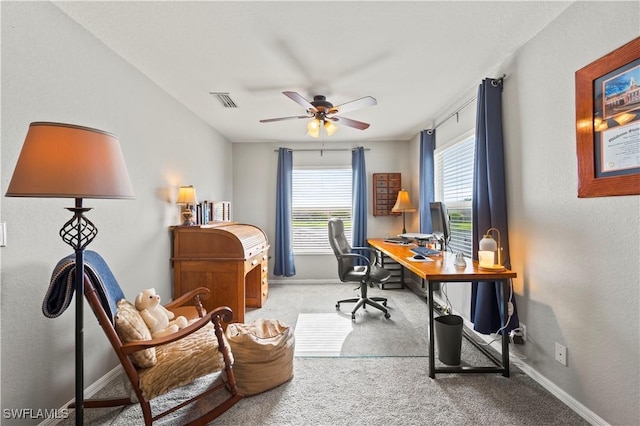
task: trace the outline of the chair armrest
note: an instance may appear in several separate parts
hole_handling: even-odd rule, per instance
[[[199,297],[206,300],[209,296],[210,292],[210,289],[203,287],[199,287],[195,289],[188,292],[168,303],[164,307],[170,310],[172,309],[186,304],[186,303],[196,299],[196,303],[198,303],[197,297]]]
[[[362,259],[366,262],[365,269],[365,279],[368,280],[370,276],[371,268],[371,262],[369,258],[363,255],[358,254],[354,253],[351,253],[347,254],[337,254],[336,256],[338,259],[343,258],[358,258]]]
[[[134,341],[122,344],[122,351],[126,354],[130,354],[142,350],[173,342],[181,339],[197,331],[209,323],[213,323],[216,324],[216,320],[228,322],[232,320],[233,316],[231,309],[229,307],[223,306],[224,307],[219,307],[208,313],[203,317],[174,333],[155,339],[140,341]]]
[[[366,256],[354,253],[350,253],[348,254],[336,254],[336,257],[339,258],[360,258],[366,261],[367,262],[367,266],[371,263],[369,258],[366,257]]]
[[[378,257],[378,250],[375,249],[369,246],[365,247],[352,247],[351,250],[366,250],[372,253],[376,262],[379,260]]]

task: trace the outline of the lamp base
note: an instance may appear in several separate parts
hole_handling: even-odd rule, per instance
[[[480,270],[490,271],[495,272],[500,272],[505,270],[507,269],[503,266],[499,265],[495,264],[497,265],[480,265],[478,266]]]
[[[194,226],[196,225],[194,221],[193,220],[193,215],[194,217],[193,211],[189,209],[186,209],[182,211],[183,221],[182,226]]]

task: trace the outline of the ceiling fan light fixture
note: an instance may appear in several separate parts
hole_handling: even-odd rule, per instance
[[[308,125],[307,126],[307,135],[311,136],[312,137],[317,138],[319,137],[320,129],[320,122],[319,120],[314,118],[313,120],[309,121]]]
[[[335,106],[326,100],[325,96],[319,95],[314,96],[314,100],[310,102],[296,92],[288,91],[283,92],[283,94],[300,105],[304,107],[307,115],[291,116],[259,120],[264,123],[295,119],[311,119],[307,125],[307,135],[314,138],[320,137],[321,127],[324,127],[328,136],[332,136],[339,128],[333,123],[339,121],[341,125],[361,130],[365,130],[371,126],[367,123],[336,115],[344,112],[353,111],[364,107],[377,105],[376,99],[370,96],[367,96]]]
[[[331,121],[326,121],[325,120],[324,125],[325,130],[329,136],[332,136],[338,129],[338,127]]]

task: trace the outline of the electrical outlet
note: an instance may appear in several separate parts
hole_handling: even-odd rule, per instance
[[[519,323],[519,327],[521,330],[523,342],[527,340],[527,332],[526,325],[521,322]]]
[[[555,360],[561,364],[565,366],[567,366],[567,347],[557,342],[555,344]]]

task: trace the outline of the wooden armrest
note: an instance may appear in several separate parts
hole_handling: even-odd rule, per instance
[[[205,316],[207,312],[203,307],[202,312],[202,316],[198,311],[197,306],[187,305],[182,306],[173,307],[169,310],[177,317],[181,316],[185,317],[188,321],[195,320],[201,318]]]
[[[163,306],[170,310],[179,306],[181,306],[193,300],[198,296],[202,299],[206,299],[209,297],[210,291],[208,288],[203,287],[199,287],[186,293]]]
[[[122,349],[125,354],[130,354],[142,350],[173,342],[181,339],[195,332],[211,322],[212,323],[216,324],[216,320],[228,322],[232,320],[233,315],[231,309],[225,306],[223,307],[218,307],[197,321],[176,332],[159,338],[142,341],[134,341],[122,344]]]

